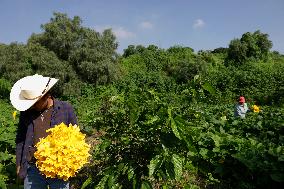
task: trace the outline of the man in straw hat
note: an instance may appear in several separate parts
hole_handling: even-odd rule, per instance
[[[77,124],[77,119],[73,108],[69,103],[57,100],[53,98],[49,91],[53,86],[57,83],[58,79],[43,76],[35,74],[37,75],[28,76],[21,79],[16,82],[11,89],[10,98],[12,104],[16,109],[20,111],[20,115],[16,138],[16,158],[17,174],[19,178],[24,180],[24,189],[44,189],[48,186],[52,189],[60,188],[61,189],[69,188],[69,183],[60,179],[54,178],[47,178],[41,174],[35,165],[35,159],[33,155],[36,149],[34,147],[41,137],[42,138],[47,136],[46,130],[54,126],[63,122],[67,125],[72,124]]]

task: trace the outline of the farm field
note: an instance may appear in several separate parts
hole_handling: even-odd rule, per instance
[[[271,50],[273,44],[268,35],[259,31],[248,32],[228,42],[228,47],[196,52],[190,47],[175,46],[165,49],[155,46],[129,45],[121,55],[115,51],[118,45],[111,29],[100,33],[80,25],[79,17],[69,18],[66,14],[55,13],[54,18],[42,26],[42,33],[31,35],[27,44],[13,43],[6,45],[0,43],[0,189],[22,187],[22,183],[17,180],[15,164],[15,139],[19,113],[11,105],[9,99],[10,89],[17,80],[27,75],[40,74],[60,79],[52,92],[56,98],[70,102],[74,107],[77,114],[80,129],[87,137],[87,143],[91,145],[91,155],[89,163],[77,173],[76,177],[69,179],[73,188],[141,188],[145,189],[158,188],[168,189],[175,188],[199,189],[208,188],[283,188],[284,175],[284,55]],[[240,95],[246,97],[249,108],[256,105],[260,108],[260,112],[249,111],[244,119],[234,116],[234,108]],[[64,44],[67,48],[61,48]]]

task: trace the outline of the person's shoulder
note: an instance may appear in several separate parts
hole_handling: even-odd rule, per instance
[[[55,100],[55,106],[60,107],[58,108],[63,108],[68,109],[72,108],[72,107],[71,103],[67,102],[68,101]]]
[[[65,105],[71,105],[68,101],[64,101],[55,99],[55,106],[57,104],[62,106]]]

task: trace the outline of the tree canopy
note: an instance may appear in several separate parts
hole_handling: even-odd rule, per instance
[[[84,81],[96,84],[110,83],[116,76],[116,65],[115,58],[117,55],[116,51],[118,44],[114,35],[110,28],[100,33],[92,29],[88,28],[82,26],[82,20],[77,15],[72,19],[67,16],[67,14],[58,13],[54,13],[54,17],[50,19],[50,22],[42,25],[41,27],[44,32],[37,34],[33,34],[28,41],[28,44],[39,44],[42,46],[55,53],[61,61],[67,61],[73,68],[77,74]]]
[[[233,65],[241,65],[245,63],[246,61],[254,59],[257,60],[267,60],[268,58],[269,52],[272,47],[272,41],[269,40],[269,35],[267,34],[262,33],[258,30],[253,33],[247,32],[242,35],[241,39],[234,39],[230,42],[228,50],[228,56],[227,60],[228,62],[232,62]]]

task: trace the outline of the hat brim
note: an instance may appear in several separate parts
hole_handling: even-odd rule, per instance
[[[51,79],[49,83],[48,87],[44,93],[43,92],[42,96],[36,99],[31,100],[24,98],[21,94],[21,88],[25,82],[26,83],[28,81],[30,76],[27,76],[17,81],[13,86],[10,93],[10,100],[12,105],[19,111],[25,111],[31,107],[45,94],[57,83],[58,79],[52,78]],[[49,79],[49,77],[43,77],[43,82],[47,83]]]

